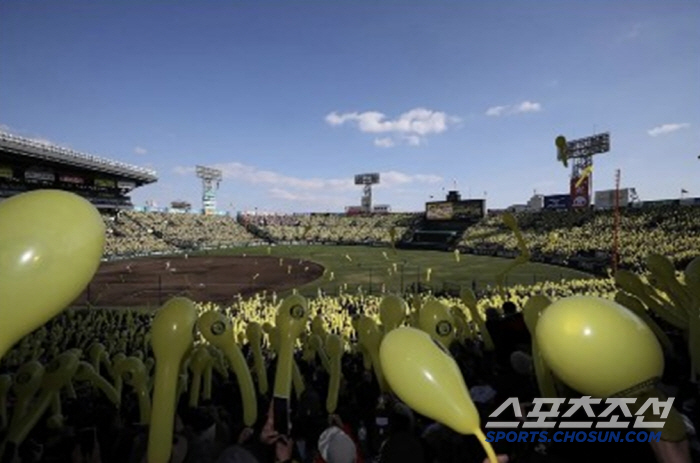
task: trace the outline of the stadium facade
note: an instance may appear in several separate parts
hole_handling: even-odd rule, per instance
[[[112,210],[131,209],[133,205],[129,194],[133,189],[157,181],[157,173],[152,170],[80,152],[70,149],[2,132],[0,132],[0,201],[20,193],[38,189],[59,189],[73,192],[89,200],[100,210]]]

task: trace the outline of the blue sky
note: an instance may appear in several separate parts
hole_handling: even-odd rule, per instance
[[[615,168],[622,169],[622,187],[636,187],[641,199],[678,197],[681,187],[700,197],[700,4],[696,1],[331,1],[191,1],[3,1],[0,5],[0,125],[6,131],[154,169],[160,175],[157,184],[136,190],[132,196],[138,205],[151,198],[161,206],[179,198],[200,205],[201,186],[193,171],[196,164],[221,167],[225,175],[218,194],[220,209],[299,212],[343,210],[344,206],[359,204],[361,190],[352,184],[353,174],[380,171],[383,183],[374,189],[374,203],[390,204],[395,211],[419,211],[430,196],[441,196],[455,184],[465,197],[486,197],[489,209],[526,202],[535,190],[546,195],[567,192],[569,171],[556,161],[555,136],[562,134],[572,139],[610,130],[612,152],[596,156],[593,174],[594,190],[613,188]]]

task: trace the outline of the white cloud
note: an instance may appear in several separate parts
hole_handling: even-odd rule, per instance
[[[375,146],[381,147],[385,147],[386,148],[395,146],[395,144],[394,140],[390,137],[385,137],[383,138],[376,138],[374,141]]]
[[[328,179],[318,178],[304,178],[294,177],[271,171],[259,169],[257,167],[236,162],[221,164],[210,166],[222,170],[223,179],[234,179],[254,185],[266,185],[271,186],[270,192],[275,198],[291,200],[308,201],[314,196],[325,196],[329,193],[357,193],[361,187],[354,185],[354,179],[351,175],[346,179],[332,178]],[[442,177],[431,174],[408,174],[396,171],[380,172],[380,183],[379,188],[392,188],[399,185],[414,184],[434,184],[442,181]],[[177,166],[173,170],[176,174],[184,176],[193,176],[195,172],[194,167]]]
[[[495,106],[488,108],[485,113],[486,116],[499,117],[499,116],[533,112],[538,112],[542,110],[542,105],[539,103],[526,100],[518,104]]]
[[[380,172],[380,187],[389,188],[399,185],[403,185],[412,183],[431,184],[439,183],[443,180],[440,176],[429,174],[428,175],[422,174],[418,174],[412,175],[396,171]]]
[[[653,128],[648,130],[648,134],[653,137],[668,134],[688,127],[691,125],[688,123],[670,123],[668,124],[664,124]]]
[[[541,104],[536,102],[524,101],[518,105],[513,109],[513,113],[537,112],[541,111]]]
[[[380,112],[374,111],[342,113],[333,112],[326,115],[325,120],[330,126],[338,126],[348,123],[355,123],[361,132],[378,134],[383,133],[394,134],[394,138],[388,137],[375,139],[375,145],[384,147],[393,146],[397,140],[404,141],[411,145],[419,145],[425,136],[445,132],[451,124],[459,122],[459,118],[448,115],[444,112],[418,107],[401,114],[397,119],[388,119],[386,115]]]
[[[143,155],[147,154],[148,152],[145,148],[138,146],[137,145],[134,149],[134,153],[136,154]]]
[[[317,190],[332,189],[338,191],[353,189],[353,178],[343,179],[301,178],[288,176],[277,172],[259,169],[257,167],[243,164],[238,162],[232,162],[223,164],[216,164],[209,166],[221,170],[224,179],[237,179],[251,184],[262,185],[274,185],[278,187],[284,187],[302,190]],[[175,173],[182,175],[192,175],[195,171],[194,167],[188,167],[178,166],[173,169]]]
[[[487,109],[486,114],[488,116],[500,116],[505,113],[505,111],[509,108],[506,106],[496,106]]]

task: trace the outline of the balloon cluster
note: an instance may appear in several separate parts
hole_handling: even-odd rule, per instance
[[[448,351],[453,342],[480,341],[487,351],[496,347],[484,320],[482,303],[471,290],[462,289],[459,300],[416,295],[410,303],[395,294],[378,299],[364,296],[320,297],[311,302],[297,293],[271,305],[260,298],[241,303],[243,311],[222,310],[212,305],[198,306],[189,299],[178,297],[165,302],[148,325],[133,312],[67,312],[64,317],[43,325],[67,306],[84,288],[98,267],[104,244],[104,225],[95,208],[83,199],[65,192],[36,191],[0,203],[0,316],[0,357],[20,341],[8,356],[19,367],[14,375],[0,375],[0,429],[6,430],[0,453],[16,449],[48,411],[47,426],[58,429],[64,425],[60,395],[75,396],[74,383],[89,382],[117,408],[121,406],[126,383],[138,400],[140,423],[149,427],[148,463],[166,463],[171,457],[176,402],[187,393],[190,407],[211,398],[213,373],[226,377],[232,369],[240,389],[244,425],[252,426],[258,416],[255,383],[261,396],[269,392],[262,347],[267,347],[278,357],[272,392],[275,402],[288,412],[292,389],[299,397],[306,387],[293,353],[300,348],[306,361],[316,361],[330,374],[326,412],[335,413],[342,381],[341,358],[346,349],[359,350],[383,392],[395,394],[414,409],[462,433],[476,435],[493,463],[497,458],[481,431],[479,417],[461,373]],[[646,281],[630,271],[620,270],[614,277],[619,289],[614,299],[591,296],[568,296],[554,302],[544,295],[530,295],[522,308],[526,325],[532,336],[532,352],[537,383],[544,398],[561,395],[563,385],[594,397],[630,396],[635,397],[661,396],[655,385],[664,370],[664,351],[671,352],[674,347],[650,313],[684,332],[694,373],[700,372],[700,257],[693,259],[680,277],[668,259],[652,253],[646,258],[650,274]],[[667,439],[683,438],[676,411],[663,431]],[[364,304],[365,312],[351,319],[340,310],[348,302]],[[516,223],[507,216],[505,220],[523,246],[523,258],[530,257]],[[240,349],[247,341],[253,357],[253,375]],[[16,396],[11,417],[7,412],[9,391]],[[88,333],[107,332],[99,341]],[[73,338],[73,346],[55,340]],[[260,307],[274,308],[261,317]],[[36,329],[34,337],[23,337]]]

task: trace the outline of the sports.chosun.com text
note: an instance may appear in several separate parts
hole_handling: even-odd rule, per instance
[[[486,442],[493,442],[505,441],[510,442],[659,442],[661,436],[661,432],[634,431],[623,432],[617,431],[557,431],[551,434],[547,431],[490,431],[486,433]]]

